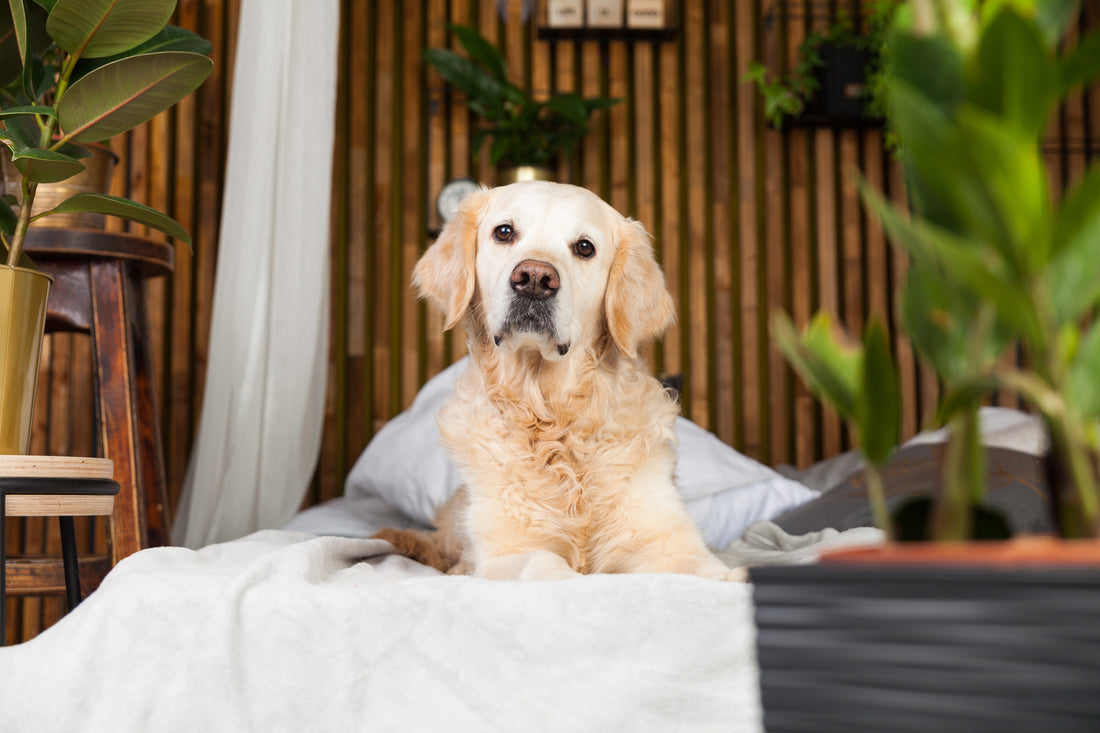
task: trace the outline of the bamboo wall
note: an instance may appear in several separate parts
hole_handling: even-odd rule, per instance
[[[424,47],[454,45],[445,24],[470,23],[503,46],[515,78],[531,89],[623,97],[624,102],[599,118],[580,151],[558,171],[561,179],[589,187],[651,229],[679,310],[678,326],[649,354],[658,372],[684,375],[684,412],[738,449],[767,463],[807,464],[847,448],[847,436],[835,416],[820,409],[770,345],[766,326],[771,311],[783,308],[803,324],[819,307],[838,312],[854,331],[872,314],[892,322],[893,304],[904,265],[861,209],[852,172],[857,170],[898,200],[904,197],[898,169],[883,151],[881,130],[769,129],[762,120],[760,98],[740,78],[749,59],[762,59],[774,70],[787,66],[799,41],[841,9],[858,18],[861,0],[680,0],[679,31],[669,40],[540,40],[521,0],[421,0],[417,2],[343,0],[333,210],[331,367],[322,455],[308,503],[340,495],[344,476],[376,429],[410,403],[421,383],[462,353],[462,336],[442,335],[438,318],[416,301],[408,286],[410,269],[438,225],[433,199],[444,182],[463,175],[492,183],[493,172],[470,148],[471,120],[419,59]],[[209,330],[238,4],[235,0],[180,0],[177,21],[213,41],[214,76],[186,102],[113,145],[122,158],[113,190],[174,214],[194,235],[194,253],[178,248],[175,276],[150,282],[149,298],[170,495],[177,502],[201,403]],[[93,452],[88,339],[64,334],[48,338],[42,370],[33,452],[82,455]],[[1100,91],[1071,99],[1053,125],[1046,145],[1055,189],[1077,178],[1100,150]],[[916,433],[937,397],[935,380],[919,366],[902,338],[895,344],[903,381],[904,433]],[[30,637],[60,611],[60,602],[29,600],[9,610],[9,639]],[[58,551],[55,523],[10,521],[9,551]],[[1100,26],[1100,0],[1085,0],[1082,21]],[[87,524],[80,527],[88,544],[103,530]]]

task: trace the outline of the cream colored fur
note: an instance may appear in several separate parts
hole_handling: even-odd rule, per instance
[[[674,308],[645,230],[584,189],[553,183],[521,183],[472,194],[415,267],[414,280],[421,294],[443,310],[448,328],[465,319],[471,363],[437,418],[443,441],[466,486],[439,513],[436,533],[383,532],[406,553],[445,569],[456,567],[483,577],[503,579],[559,579],[581,573],[632,572],[679,572],[719,579],[744,579],[743,569],[729,570],[706,549],[673,484],[675,461],[673,424],[679,408],[637,356],[639,345],[662,334],[673,321]],[[509,331],[506,327],[511,288],[508,279],[517,263],[532,259],[552,265],[561,277],[548,327],[541,331]],[[579,257],[575,245],[581,238],[595,245],[593,257]],[[516,235],[503,244],[493,233],[503,223]]]

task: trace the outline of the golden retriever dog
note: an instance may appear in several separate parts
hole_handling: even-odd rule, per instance
[[[523,182],[471,194],[415,267],[414,282],[421,294],[442,310],[446,329],[465,321],[470,363],[437,418],[443,442],[465,485],[439,512],[434,533],[385,529],[376,536],[390,540],[401,553],[441,569],[495,579],[561,579],[583,573],[654,572],[688,573],[715,579],[744,580],[744,569],[731,570],[711,554],[684,508],[673,481],[676,458],[673,426],[679,407],[637,356],[640,345],[662,334],[674,321],[674,306],[643,225],[624,217],[590,191],[569,185],[541,182]]]

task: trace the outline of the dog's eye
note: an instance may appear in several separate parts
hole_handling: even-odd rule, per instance
[[[595,247],[592,242],[586,239],[580,239],[574,244],[573,248],[576,255],[581,258],[586,259],[593,257],[595,253]]]
[[[493,231],[493,238],[499,243],[504,244],[508,244],[514,241],[516,234],[514,228],[508,224],[500,224]]]

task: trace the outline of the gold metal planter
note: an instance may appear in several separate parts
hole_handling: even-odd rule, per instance
[[[519,167],[503,168],[499,169],[497,173],[498,185],[505,185],[517,182],[534,180],[545,181],[553,181],[555,177],[555,173],[552,169],[534,166],[517,166]]]
[[[29,450],[33,419],[35,396],[45,324],[47,300],[51,277],[34,270],[9,267],[0,263],[0,454],[26,454]]]

